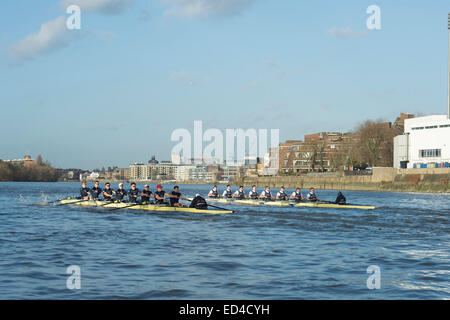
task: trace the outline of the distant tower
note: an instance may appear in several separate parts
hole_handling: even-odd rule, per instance
[[[148,161],[149,164],[158,164],[159,163],[156,159],[154,155],[153,155],[151,160]]]

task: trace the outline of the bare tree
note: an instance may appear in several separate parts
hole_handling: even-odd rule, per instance
[[[390,122],[384,122],[380,120],[376,121],[368,120],[361,124],[360,124],[356,131],[357,139],[356,138],[357,159],[360,164],[366,164],[371,167],[376,166],[384,166],[388,167],[392,166],[393,160],[392,158],[393,154],[393,139],[395,135],[395,129],[392,128]]]

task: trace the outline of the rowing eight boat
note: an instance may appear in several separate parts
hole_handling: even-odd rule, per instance
[[[212,202],[226,204],[233,204],[253,206],[264,206],[287,207],[291,207],[289,206],[298,207],[328,208],[351,209],[357,209],[370,210],[375,209],[375,206],[364,205],[346,204],[340,204],[321,202],[302,202],[280,201],[267,201],[247,199],[213,199],[209,198],[206,202]]]
[[[184,207],[175,207],[159,205],[135,205],[128,203],[116,203],[112,202],[108,204],[108,202],[91,200],[81,201],[81,203],[79,199],[68,199],[64,200],[60,200],[60,204],[71,204],[83,206],[98,207],[102,206],[104,208],[124,208],[132,210],[141,210],[153,212],[181,212],[194,213],[217,214],[227,214],[234,212],[231,210],[219,210],[203,209],[199,209]]]

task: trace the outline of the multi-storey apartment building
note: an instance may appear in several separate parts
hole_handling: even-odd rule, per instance
[[[279,171],[282,173],[302,173],[314,171],[329,171],[334,169],[337,151],[342,150],[347,147],[353,138],[353,134],[348,133],[328,132],[317,133],[305,135],[304,141],[298,140],[289,140],[279,145]]]

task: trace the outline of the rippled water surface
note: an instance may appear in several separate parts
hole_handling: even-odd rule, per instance
[[[450,299],[450,257],[449,234],[450,194],[428,194],[365,192],[344,192],[349,202],[376,205],[377,210],[254,207],[234,206],[235,215],[214,215],[183,213],[144,213],[128,210],[111,212],[105,208],[87,208],[75,206],[39,206],[34,203],[76,194],[79,189],[78,183],[0,183],[0,299],[112,299],[121,298],[146,299]],[[81,290],[66,289],[66,267],[77,264],[81,269]],[[378,265],[381,271],[381,289],[369,291],[366,282],[369,275],[366,271],[369,265]],[[183,194],[207,193],[209,186],[180,186]],[[337,191],[318,191],[319,198],[333,201]]]

